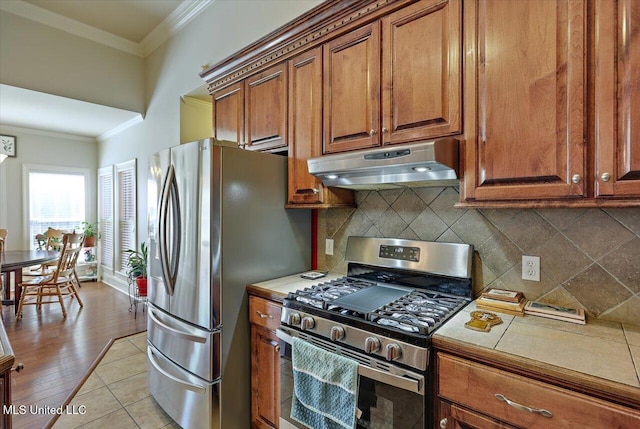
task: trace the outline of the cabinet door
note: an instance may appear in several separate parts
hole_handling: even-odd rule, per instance
[[[584,141],[585,83],[585,31],[586,9],[584,0],[546,0],[528,1],[479,0],[465,2],[464,17],[466,63],[465,68],[465,177],[463,199],[498,200],[544,199],[564,197],[583,197],[585,193],[585,168],[586,158]]]
[[[640,196],[640,2],[633,0],[598,0],[596,4],[595,59],[595,84],[596,164],[595,186],[596,196],[610,196],[625,197]]]
[[[279,341],[276,335],[271,331],[256,325],[251,325],[252,367],[252,427],[261,428],[277,428],[280,412],[279,408],[280,400],[279,372],[280,374]]]
[[[286,126],[287,122],[287,64],[283,63],[275,66],[261,73],[246,80],[246,125],[247,149],[254,150],[271,150],[287,146]]]
[[[460,55],[461,33],[461,2],[457,0],[444,1],[424,0],[389,15],[382,20],[382,50],[383,54],[382,69],[382,144],[399,143],[454,134],[461,131],[461,59]]]
[[[378,21],[324,44],[324,153],[333,153],[380,145],[380,29]]]
[[[213,93],[213,119],[214,137],[219,140],[225,140],[235,142],[239,145],[244,144],[244,134],[243,130],[244,118],[244,83],[240,82],[236,84]]]
[[[296,57],[289,61],[289,172],[288,199],[290,203],[322,203],[324,195],[322,181],[308,173],[307,158],[322,156],[322,48],[319,47]]]

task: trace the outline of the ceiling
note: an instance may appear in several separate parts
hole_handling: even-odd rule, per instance
[[[67,0],[1,0],[0,9],[121,50],[136,55],[144,57],[173,35],[214,0]],[[142,120],[140,113],[90,103],[0,84],[0,124],[102,139]]]
[[[94,0],[90,1],[68,0],[23,0],[27,3],[65,17],[123,38],[135,43],[139,43],[161,23],[181,4],[183,0]]]

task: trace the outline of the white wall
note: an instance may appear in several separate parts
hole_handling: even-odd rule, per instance
[[[4,11],[0,10],[0,83],[80,100],[142,113],[144,112],[144,78],[145,68],[144,59],[30,20]]]
[[[22,177],[23,164],[33,164],[60,167],[86,168],[90,170],[89,196],[90,206],[86,219],[95,219],[96,213],[95,201],[96,197],[96,176],[98,161],[98,151],[97,142],[93,139],[56,133],[43,132],[15,127],[5,126],[0,126],[0,133],[17,136],[17,144],[16,157],[7,158],[0,166],[0,227],[9,229],[7,240],[7,250],[18,250],[26,248],[30,240],[27,233],[25,222],[27,216],[23,208],[24,201],[23,197],[24,189]]]

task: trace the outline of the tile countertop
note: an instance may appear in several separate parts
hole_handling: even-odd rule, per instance
[[[324,277],[312,280],[301,278],[300,273],[284,277],[248,285],[247,289],[249,293],[267,299],[282,303],[283,300],[289,292],[294,292],[297,290],[306,288],[321,283],[330,281],[344,276],[344,274],[334,273],[329,273]]]
[[[517,317],[496,312],[502,319],[504,323],[492,327],[491,332],[479,332],[463,327],[470,318],[470,312],[478,309],[473,301],[433,334],[433,344],[437,347],[491,360],[535,372],[545,378],[577,385],[603,392],[608,396],[627,399],[632,405],[640,405],[640,326],[588,319],[586,325],[582,325],[534,316]]]

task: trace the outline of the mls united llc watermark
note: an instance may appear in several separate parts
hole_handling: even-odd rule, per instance
[[[57,407],[32,405],[17,405],[14,404],[10,405],[3,405],[2,409],[4,415],[10,414],[15,415],[56,415],[68,414],[77,415],[84,415],[87,411],[85,405],[69,405]]]

